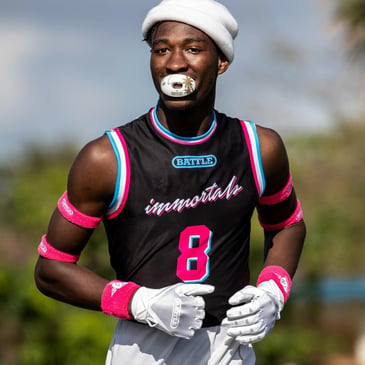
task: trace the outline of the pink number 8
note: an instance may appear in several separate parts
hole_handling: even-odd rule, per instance
[[[210,250],[211,246],[212,232],[204,225],[199,225],[197,226],[191,226],[184,229],[180,234],[179,249],[181,253],[177,261],[177,270],[176,272],[178,277],[185,282],[203,282],[209,275],[209,258],[208,254]]]

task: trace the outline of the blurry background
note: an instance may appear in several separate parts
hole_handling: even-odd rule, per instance
[[[65,187],[68,170],[79,148],[88,141],[101,135],[105,130],[127,122],[147,111],[158,100],[149,74],[149,50],[140,33],[141,24],[148,9],[159,1],[67,0],[60,2],[46,0],[0,0],[0,363],[6,365],[35,365],[102,364],[115,321],[101,314],[73,308],[44,297],[34,288],[33,271],[38,243],[47,226],[49,217]],[[308,227],[308,236],[291,298],[272,335],[256,346],[258,364],[286,364],[365,365],[361,341],[365,326],[364,204],[365,166],[364,126],[365,74],[365,0],[241,0],[222,0],[236,17],[240,25],[234,61],[229,70],[219,78],[216,106],[218,110],[274,128],[282,135],[287,146],[297,192],[302,202]],[[111,278],[103,229],[97,231],[82,259],[82,264],[97,268],[101,274]],[[253,222],[252,276],[254,282],[261,263],[262,235],[255,218]]]

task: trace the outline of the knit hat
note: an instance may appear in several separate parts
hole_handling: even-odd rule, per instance
[[[234,55],[234,48],[233,41],[238,33],[238,24],[226,7],[214,0],[163,0],[160,4],[150,10],[147,14],[142,26],[142,33],[145,40],[154,24],[163,21],[175,21],[184,23],[195,27],[202,31],[212,39],[227,58],[229,62],[232,62]]]

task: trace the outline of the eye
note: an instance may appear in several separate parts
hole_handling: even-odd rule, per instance
[[[201,52],[201,49],[196,47],[189,47],[188,50],[188,52],[196,54]]]
[[[153,53],[158,54],[166,54],[168,52],[168,48],[166,47],[161,47],[159,48],[155,48],[153,49]]]

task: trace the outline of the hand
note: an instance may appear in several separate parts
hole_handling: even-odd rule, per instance
[[[227,311],[227,316],[223,321],[221,325],[228,326],[227,335],[232,337],[241,344],[250,344],[260,341],[271,331],[275,324],[276,320],[280,319],[280,312],[283,308],[284,302],[283,294],[273,280],[269,280],[261,283],[258,287],[248,286],[237,292],[228,301],[233,307]]]
[[[151,289],[144,287],[139,288],[135,293],[132,299],[131,306],[131,313],[138,322],[145,323],[162,331],[174,336],[190,339],[194,334],[196,330],[201,328],[203,320],[205,316],[205,300],[199,295],[211,294],[214,290],[214,286],[203,284],[191,284],[179,283],[160,289]]]

